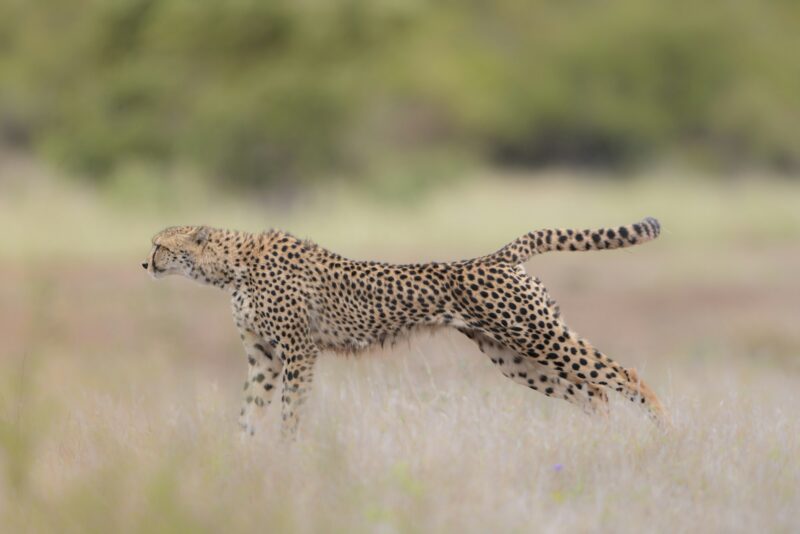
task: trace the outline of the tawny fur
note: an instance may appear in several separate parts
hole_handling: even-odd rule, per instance
[[[639,223],[608,229],[584,230],[549,229],[528,233],[493,254],[458,262],[399,265],[346,259],[321,247],[277,230],[254,234],[196,226],[170,227],[155,235],[149,259],[141,265],[155,277],[176,273],[230,292],[233,314],[249,363],[240,422],[245,433],[253,434],[256,414],[269,405],[280,377],[282,384],[281,402],[284,433],[293,434],[298,426],[300,408],[310,391],[315,363],[321,350],[355,353],[377,344],[383,345],[420,328],[453,327],[475,342],[505,376],[536,391],[572,402],[589,413],[606,412],[609,388],[644,406],[655,421],[666,422],[668,417],[655,394],[632,369],[625,369],[572,332],[563,321],[558,308],[538,278],[528,276],[520,264],[536,254],[553,250],[593,250],[625,247],[657,238],[661,228],[655,219],[648,218]]]

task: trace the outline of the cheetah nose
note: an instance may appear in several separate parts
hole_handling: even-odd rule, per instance
[[[141,265],[146,271],[148,267],[148,262],[142,262]]]

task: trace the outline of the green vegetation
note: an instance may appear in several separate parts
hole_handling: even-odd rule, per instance
[[[675,155],[705,165],[762,165],[792,171],[800,165],[800,82],[795,59],[800,31],[800,3],[778,0],[696,1],[620,0],[607,1],[519,0],[456,2],[237,0],[223,3],[186,0],[1,0],[0,13],[0,136],[100,182],[132,162],[159,170],[186,166],[221,183],[244,187],[285,185],[325,175],[374,176],[375,167],[418,168],[446,156],[524,165],[560,162],[616,166]],[[429,178],[447,173],[420,173]]]

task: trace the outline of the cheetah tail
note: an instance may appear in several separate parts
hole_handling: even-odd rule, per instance
[[[524,262],[534,255],[557,250],[584,251],[622,248],[646,242],[656,238],[660,232],[660,225],[656,218],[648,217],[639,222],[615,228],[608,228],[577,230],[571,229],[544,229],[531,232],[515,240],[493,254],[481,258],[482,261],[505,263],[516,265]]]

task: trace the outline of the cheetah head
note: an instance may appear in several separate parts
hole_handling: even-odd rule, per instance
[[[152,248],[148,257],[141,265],[153,278],[158,278],[172,274],[178,274],[191,277],[196,267],[203,263],[203,254],[209,239],[210,229],[205,226],[181,226],[177,227],[169,227],[155,235],[152,240]]]

